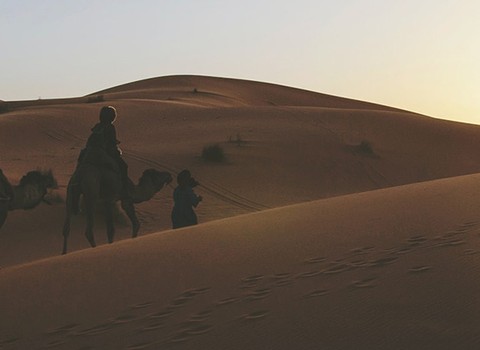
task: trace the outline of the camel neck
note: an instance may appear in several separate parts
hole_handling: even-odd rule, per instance
[[[156,192],[152,189],[137,185],[135,188],[133,195],[133,202],[135,203],[139,203],[144,202],[149,200],[154,196]]]

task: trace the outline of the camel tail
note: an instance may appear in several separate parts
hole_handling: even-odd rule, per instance
[[[64,240],[62,254],[63,255],[67,253],[67,243],[70,231],[70,225],[72,212],[75,213],[75,210],[78,210],[79,195],[77,195],[79,185],[74,183],[74,177],[73,175],[69,182],[67,187],[66,202],[65,223],[64,221],[63,232]]]

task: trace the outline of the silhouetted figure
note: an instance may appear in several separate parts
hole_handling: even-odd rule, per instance
[[[8,212],[10,208],[10,204],[13,200],[14,193],[12,187],[10,183],[3,173],[0,168],[0,228],[6,219]]]
[[[100,112],[99,121],[91,130],[92,132],[86,143],[86,147],[82,150],[78,159],[78,163],[77,170],[84,162],[99,165],[103,165],[111,168],[117,171],[121,174],[124,193],[125,196],[131,196],[133,189],[133,183],[128,177],[128,166],[121,156],[121,152],[118,146],[119,142],[116,136],[116,130],[114,125],[117,115],[115,108],[111,106],[103,106]]]
[[[45,196],[50,188],[51,189],[58,187],[56,181],[51,171],[44,172],[38,171],[31,171],[22,177],[19,184],[13,187],[0,169],[0,227],[2,226],[7,217],[8,211],[22,209],[26,210],[34,208],[42,202],[49,203],[45,198]]]
[[[14,193],[13,188],[10,184],[8,180],[3,173],[3,172],[0,168],[0,185],[1,183],[0,190],[0,200],[7,201],[13,200]]]
[[[189,226],[196,225],[198,222],[197,217],[193,209],[202,201],[202,197],[195,194],[192,188],[198,185],[198,182],[192,178],[190,171],[184,170],[178,174],[177,178],[178,186],[175,188],[173,196],[174,202],[174,207],[171,214],[172,224],[174,229]]]

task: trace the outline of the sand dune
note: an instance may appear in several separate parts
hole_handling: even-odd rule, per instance
[[[480,226],[477,194],[480,189],[480,175],[473,175],[327,199],[220,220],[177,231],[168,231],[93,249],[0,270],[0,296],[2,340],[4,348],[113,349],[157,349],[170,348],[193,349],[308,349],[323,348],[346,349],[471,349],[478,346],[479,308],[477,295],[480,289],[478,270],[480,254]]]
[[[56,195],[64,196],[66,184],[75,167],[76,159],[98,117],[99,108],[107,103],[115,106],[120,114],[116,126],[132,178],[136,180],[144,169],[153,167],[175,173],[188,167],[203,186],[196,190],[206,198],[198,210],[200,221],[204,222],[270,208],[335,196],[430,180],[480,172],[480,128],[476,126],[439,120],[387,107],[264,83],[206,77],[178,76],[151,79],[124,85],[78,99],[32,101],[12,102],[11,110],[0,115],[0,147],[2,151],[1,169],[14,183],[27,171],[37,167],[52,168],[60,186]],[[11,214],[0,235],[0,247],[10,247],[0,255],[0,266],[6,266],[58,254],[63,208],[61,204],[52,208]],[[153,201],[138,206],[143,234],[170,228],[171,187],[158,194]],[[203,146],[218,142],[226,151],[227,163],[218,165],[203,162],[199,156]],[[72,249],[87,248],[83,238],[83,222],[81,218],[74,224]],[[119,222],[117,239],[129,238],[129,228]],[[105,239],[101,220],[97,226],[97,239]],[[93,96],[101,96],[106,101],[86,103]]]
[[[134,82],[97,92],[90,96],[102,95],[106,98],[118,99],[151,97],[156,100],[160,98],[172,101],[189,101],[201,104],[206,100],[214,105],[231,107],[236,106],[301,106],[382,110],[398,111],[398,109],[371,103],[323,94],[310,91],[260,82],[202,76],[168,76]]]
[[[198,76],[174,76],[138,81],[77,98],[33,101],[2,101],[0,107],[0,167],[14,184],[30,169],[52,168],[60,187],[50,194],[53,206],[41,205],[33,210],[11,212],[0,232],[0,349],[321,349],[470,349],[478,347],[479,307],[476,296],[480,290],[478,275],[480,226],[478,196],[480,187],[480,127],[440,120],[389,107],[265,83]],[[173,231],[169,230],[173,185],[164,189],[150,201],[136,206],[142,226],[139,239],[131,240],[126,218],[118,212],[116,242],[108,246],[101,217],[97,218],[95,233],[99,247],[90,249],[83,235],[85,218],[80,214],[72,223],[69,255],[61,257],[65,187],[92,127],[97,121],[99,109],[108,103],[118,109],[117,131],[132,180],[137,180],[144,169],[151,167],[176,174],[187,167],[202,184],[195,190],[205,198],[197,210],[201,226]],[[200,156],[203,146],[218,143],[227,155],[225,164],[206,163]]]

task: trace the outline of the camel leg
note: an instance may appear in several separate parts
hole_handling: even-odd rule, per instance
[[[7,216],[8,210],[9,209],[4,209],[6,210],[0,210],[0,228],[1,228],[5,221]]]
[[[105,217],[107,232],[108,243],[113,243],[115,230],[114,225],[113,215],[115,202],[111,201],[105,201]]]
[[[62,255],[65,255],[67,252],[67,243],[70,230],[70,216],[68,213],[64,224],[63,231],[64,241],[63,246]]]
[[[92,247],[96,247],[96,246],[93,233],[94,220],[95,202],[94,198],[93,200],[89,198],[85,198],[86,212],[86,220],[87,222],[85,235],[88,241]]]
[[[79,204],[80,204],[81,189],[80,184],[78,181],[79,174],[76,171],[72,176],[68,184],[67,191],[67,204],[69,209],[72,214],[77,215],[79,214],[80,210]]]
[[[65,207],[66,211],[65,220],[63,228],[63,235],[64,239],[63,246],[62,255],[65,255],[67,252],[67,243],[70,231],[71,209],[72,211],[72,189],[70,185],[71,179],[69,182],[69,186],[67,187],[66,202]]]
[[[139,219],[138,221],[133,203],[131,200],[122,200],[121,203],[122,208],[130,219],[132,226],[132,238],[133,238],[137,237],[140,226]]]

